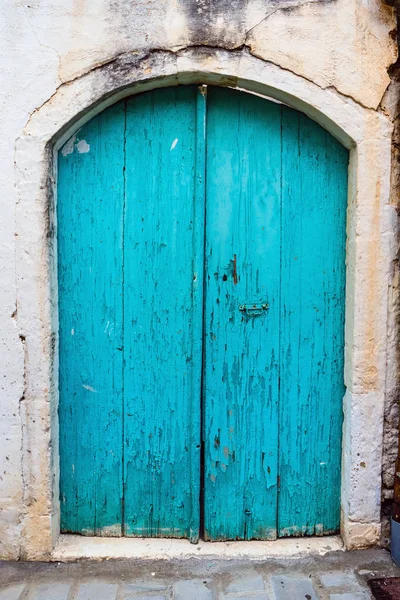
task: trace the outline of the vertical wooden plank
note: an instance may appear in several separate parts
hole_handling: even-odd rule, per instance
[[[199,515],[200,393],[201,361],[199,326],[201,322],[201,279],[203,247],[199,240],[203,210],[198,178],[196,187],[197,106],[195,86],[147,92],[127,101],[125,257],[124,273],[125,419],[124,431],[125,533],[130,536],[197,537]]]
[[[231,539],[274,539],[276,535],[278,426],[278,395],[280,254],[281,109],[280,105],[267,102],[258,97],[226,89],[208,88],[207,133],[206,234],[204,412],[205,458],[205,537],[212,540]],[[239,305],[269,302],[270,310],[254,318],[239,311]]]
[[[122,433],[122,240],[124,141],[125,114],[123,103],[119,103],[97,116],[78,132],[59,152],[58,183],[58,253],[60,360],[60,401],[59,405],[60,451],[61,530],[93,535],[121,535],[121,521],[122,471],[121,467]]]
[[[283,108],[282,207],[282,265],[281,308],[282,330],[281,353],[280,439],[279,471],[280,479],[278,527],[280,536],[323,534],[335,532],[339,528],[342,401],[344,391],[343,376],[345,264],[345,239],[348,153],[337,141],[314,122],[293,110]]]

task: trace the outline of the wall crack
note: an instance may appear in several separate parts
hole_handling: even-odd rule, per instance
[[[175,50],[161,47],[153,48],[146,52],[139,54],[134,51],[121,53],[111,58],[96,64],[88,70],[68,80],[63,81],[45,101],[31,113],[25,125],[23,132],[26,130],[35,114],[52,101],[62,87],[70,85],[78,80],[81,80],[99,70],[114,66],[119,66],[118,72],[129,71],[134,67],[140,68],[141,63],[145,63],[157,55],[169,55],[177,58],[189,51],[199,49],[221,51],[232,53],[243,53],[246,51],[252,56],[263,61],[266,64],[272,65],[284,71],[289,72],[298,77],[316,86],[322,90],[330,90],[343,98],[346,98],[364,109],[375,112],[378,107],[369,106],[356,99],[352,96],[341,92],[338,88],[331,84],[326,86],[322,86],[309,78],[277,63],[264,58],[254,50],[250,44],[245,42],[241,44],[229,49],[222,46],[217,46],[204,44],[184,46]],[[265,17],[262,21],[270,17]],[[246,39],[251,30],[246,35]]]
[[[21,485],[22,505],[18,523],[21,529],[27,512],[26,507],[26,494],[27,486],[25,470],[26,458],[26,449],[25,438],[27,434],[26,427],[26,416],[25,414],[26,408],[25,404],[27,387],[27,355],[26,338],[24,334],[19,334],[19,339],[22,346],[23,354],[23,383],[21,397],[20,395],[18,406],[18,413],[21,426]],[[21,559],[23,555],[23,536],[21,531],[20,533],[19,548],[19,555]],[[17,308],[14,313],[17,314]]]
[[[58,62],[58,71],[57,76],[58,74],[58,78],[63,84],[63,81],[60,75],[61,71],[61,58],[59,53],[56,48],[53,47],[42,43],[39,38],[38,35],[33,26],[26,11],[26,7],[23,5],[22,7],[26,21],[31,31],[37,42],[42,48],[46,48],[52,50],[56,54]]]
[[[244,41],[244,45],[246,45],[250,34],[262,24],[279,11],[284,12],[290,12],[300,8],[320,2],[320,0],[307,0],[309,1],[294,0],[292,3],[286,6],[278,6],[274,8],[268,13],[258,22],[249,29],[246,32]],[[333,2],[337,0],[327,0],[327,2]]]

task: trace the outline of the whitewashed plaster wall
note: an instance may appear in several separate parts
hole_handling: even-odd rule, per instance
[[[19,232],[16,226],[16,181],[19,165],[14,164],[17,139],[29,136],[29,124],[42,107],[51,106],[52,99],[73,85],[79,85],[80,78],[113,63],[117,57],[123,66],[125,57],[149,57],[154,63],[158,53],[176,55],[189,47],[208,46],[210,61],[219,48],[244,51],[285,72],[289,72],[348,102],[348,106],[363,110],[366,116],[378,111],[389,123],[394,117],[394,102],[386,93],[391,80],[388,71],[397,58],[395,38],[396,21],[394,11],[381,0],[130,0],[2,0],[0,7],[0,160],[0,316],[1,320],[0,401],[0,557],[13,559],[25,556],[25,517],[43,500],[34,496],[35,472],[48,468],[48,458],[37,451],[26,429],[26,416],[30,409],[25,392],[34,380],[36,374],[26,369],[26,334],[18,316],[20,292],[25,295],[24,302],[28,302],[29,290],[17,291],[17,281],[21,280],[16,253]],[[391,304],[388,333],[389,347],[388,385],[396,389],[394,308]],[[377,385],[376,369],[372,363],[359,381],[359,387],[367,396]],[[386,270],[391,281],[394,251],[378,268]],[[376,531],[370,538],[360,530],[359,545],[376,542]],[[22,466],[28,453],[36,467],[27,474]],[[374,352],[372,337],[366,344],[366,355]],[[112,89],[113,69],[109,69],[107,88]],[[382,447],[382,439],[377,439],[378,453]],[[39,540],[41,519],[37,523]],[[49,351],[42,346],[43,357]],[[391,130],[389,125],[386,130],[389,139]],[[24,256],[25,263],[29,264],[29,256]],[[371,295],[375,288],[371,280]],[[60,127],[65,124],[60,116]]]

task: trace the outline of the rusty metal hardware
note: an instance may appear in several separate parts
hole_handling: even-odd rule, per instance
[[[265,310],[266,311],[269,310],[269,306],[266,302],[262,304],[247,304],[239,305],[239,311],[246,313],[247,316],[257,316],[263,314]]]

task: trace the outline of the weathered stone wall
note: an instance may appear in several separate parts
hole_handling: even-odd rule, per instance
[[[102,97],[95,85],[102,86],[105,96],[134,70],[135,59],[151,73],[153,65],[170,57],[190,67],[190,48],[203,47],[202,65],[218,63],[216,70],[224,71],[224,49],[233,51],[245,69],[246,56],[256,57],[282,73],[290,73],[326,92],[326,103],[341,99],[349,114],[356,109],[365,116],[363,123],[373,122],[378,112],[396,125],[394,134],[391,203],[396,207],[399,184],[398,81],[395,9],[380,0],[163,0],[28,0],[24,1],[4,0],[0,7],[2,34],[0,38],[1,71],[0,150],[1,163],[0,246],[1,383],[0,410],[0,557],[37,556],[25,551],[28,528],[37,531],[36,547],[40,548],[41,530],[46,531],[57,501],[38,490],[37,483],[43,475],[50,480],[57,472],[52,470],[54,437],[39,449],[35,444],[40,437],[36,430],[48,433],[51,424],[47,418],[48,390],[38,375],[41,360],[45,362],[54,350],[53,340],[43,333],[43,324],[27,311],[20,317],[20,304],[28,306],[30,296],[47,298],[44,280],[39,273],[27,286],[19,264],[23,263],[36,273],[36,259],[27,246],[18,246],[19,237],[32,235],[48,239],[50,229],[36,230],[35,219],[30,220],[39,203],[32,180],[42,177],[25,150],[24,167],[15,153],[21,137],[27,149],[34,130],[35,117],[48,109],[50,115],[53,100],[76,89],[84,89],[88,77],[92,77],[93,99]],[[385,270],[390,287],[388,312],[379,316],[387,326],[385,418],[384,423],[383,498],[390,498],[397,441],[398,277],[394,252],[374,264],[379,271]],[[352,392],[367,395],[379,387],[379,394],[384,394],[376,356],[381,355],[371,327],[371,335],[363,338],[363,361]],[[16,227],[17,181],[21,193],[32,191],[31,205],[27,204],[24,227]],[[376,542],[376,529],[359,528],[356,546]],[[373,271],[361,275],[371,279],[371,303],[380,290]],[[350,241],[362,232],[370,233],[362,227],[349,230]],[[382,449],[382,439],[377,439],[375,451],[375,464]],[[59,129],[68,128],[63,115],[58,114]],[[38,340],[33,357],[31,339],[36,335]],[[366,134],[365,142],[371,142],[372,125]],[[369,160],[379,162],[378,148]],[[393,236],[394,224],[383,234]],[[75,115],[88,107],[75,106]],[[348,438],[352,438],[353,425],[349,425]],[[295,86],[291,92],[295,98],[298,94]],[[352,474],[349,481],[361,481]],[[44,129],[47,121],[45,116],[41,122]],[[42,181],[37,190],[49,183]]]
[[[387,367],[387,390],[385,402],[382,472],[382,531],[381,544],[387,547],[390,543],[390,521],[392,509],[393,487],[395,472],[395,464],[398,448],[399,401],[400,395],[400,380],[399,376],[400,362],[400,315],[399,276],[398,247],[391,267],[391,283],[389,291],[388,326],[388,341],[391,352]],[[388,115],[393,123],[391,179],[391,201],[398,211],[400,204],[400,72],[400,56],[388,70],[391,81],[382,100],[379,110]],[[396,0],[387,0],[387,4],[395,6],[398,24],[400,24],[400,2]],[[400,48],[400,30],[397,28],[396,35],[398,48]],[[397,240],[399,232],[395,233]]]

